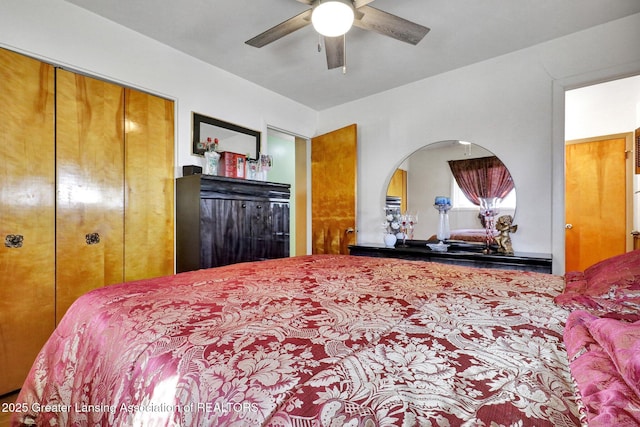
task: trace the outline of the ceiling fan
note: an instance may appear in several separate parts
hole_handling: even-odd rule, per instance
[[[312,24],[324,40],[328,69],[342,67],[345,72],[345,34],[352,25],[365,30],[370,30],[416,46],[431,29],[397,16],[369,6],[374,0],[295,0],[313,7],[269,29],[245,42],[248,45],[260,48],[308,25]],[[329,28],[322,26],[326,24]]]

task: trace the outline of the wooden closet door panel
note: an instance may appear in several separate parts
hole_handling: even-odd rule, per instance
[[[125,129],[126,133],[125,146],[126,153],[125,168],[126,191],[125,196],[125,280],[127,281],[173,274],[174,270],[174,102],[131,89],[125,89]]]
[[[56,247],[56,316],[58,321],[77,297],[90,290],[123,281],[124,149],[124,89],[116,85],[95,79],[57,69],[56,128],[57,194]],[[92,241],[89,237],[94,233],[100,241]]]
[[[20,388],[37,354],[54,329],[54,288],[55,284],[54,243],[54,86],[54,67],[0,48],[0,165],[0,236],[5,243],[0,245],[0,395]],[[7,235],[22,235],[21,247],[17,238],[14,245],[5,246]]]

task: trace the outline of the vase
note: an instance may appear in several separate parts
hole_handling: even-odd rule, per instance
[[[439,241],[443,241],[448,240],[451,236],[449,222],[448,212],[452,207],[450,203],[438,203],[433,206],[439,211],[439,218],[438,231],[436,236]]]
[[[384,239],[385,247],[391,248],[395,247],[396,241],[397,243],[397,238],[395,234],[387,233],[389,234],[385,234]]]
[[[479,197],[480,205],[480,213],[484,219],[485,231],[485,247],[484,252],[488,254],[492,252],[491,248],[491,244],[494,243],[494,230],[495,232],[494,224],[495,218],[499,212],[499,204],[501,199],[497,197]]]
[[[203,172],[203,174],[210,175],[217,175],[218,169],[218,164],[220,156],[219,152],[211,151],[204,151],[205,162]]]

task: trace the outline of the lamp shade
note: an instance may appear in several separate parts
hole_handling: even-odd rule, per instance
[[[316,31],[322,35],[329,37],[336,37],[345,34],[352,26],[354,19],[354,9],[350,0],[327,0],[317,2],[313,10],[311,18],[312,23]]]

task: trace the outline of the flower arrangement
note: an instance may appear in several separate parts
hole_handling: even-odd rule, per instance
[[[211,137],[208,137],[207,140],[198,144],[198,148],[202,149],[205,151],[216,151],[217,149],[219,140],[216,138],[212,139]]]
[[[401,214],[399,208],[385,208],[385,221],[384,226],[386,233],[391,234],[396,234],[401,232],[401,223],[402,225]]]

